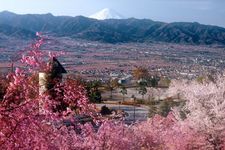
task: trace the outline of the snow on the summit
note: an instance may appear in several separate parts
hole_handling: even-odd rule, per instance
[[[117,12],[108,8],[106,8],[88,17],[91,18],[100,20],[111,19],[123,19],[123,16],[121,15]]]

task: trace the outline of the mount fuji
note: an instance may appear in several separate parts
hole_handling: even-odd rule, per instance
[[[124,17],[117,12],[111,9],[107,8],[106,8],[88,17],[91,18],[99,20],[112,19],[124,19]]]

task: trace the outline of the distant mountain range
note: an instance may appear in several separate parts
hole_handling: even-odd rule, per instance
[[[66,36],[74,38],[79,38],[89,40],[105,42],[111,43],[132,42],[154,42],[154,41],[178,43],[197,44],[221,44],[225,45],[225,28],[214,26],[207,25],[203,25],[198,23],[187,23],[183,22],[167,23],[154,21],[147,19],[137,19],[133,18],[125,19],[109,19],[101,20],[93,19],[81,16],[74,17],[64,16],[54,16],[51,14],[45,14],[41,15],[35,14],[18,15],[7,11],[3,11],[5,12],[0,12],[0,37],[8,37],[12,36],[20,38],[34,38],[36,31],[46,32],[55,36]]]

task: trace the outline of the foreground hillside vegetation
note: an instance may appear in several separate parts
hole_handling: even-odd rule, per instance
[[[0,103],[0,149],[5,149],[9,150],[16,149],[30,149],[55,150],[59,149],[74,150],[81,149],[104,150],[108,149],[119,150],[129,149],[134,150],[142,149],[155,150],[161,149],[164,150],[191,150],[195,149],[210,150],[220,150],[225,149],[225,89],[225,82],[224,77],[219,77],[215,82],[207,81],[198,82],[192,81],[184,81],[172,82],[169,89],[171,94],[180,94],[185,100],[184,106],[174,109],[165,117],[156,115],[146,121],[129,125],[124,124],[122,120],[118,121],[104,119],[98,114],[94,105],[90,103],[83,87],[76,81],[68,78],[62,83],[56,84],[51,90],[43,94],[39,94],[38,82],[36,79],[38,71],[43,70],[50,73],[51,68],[47,62],[59,54],[46,53],[40,50],[44,40],[40,34],[35,44],[33,44],[30,51],[24,54],[21,61],[28,67],[25,69],[17,67],[16,72],[8,75],[9,84],[6,89],[5,95]],[[77,116],[85,116],[92,117],[92,121],[81,124]]]

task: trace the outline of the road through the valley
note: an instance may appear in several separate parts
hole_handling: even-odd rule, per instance
[[[124,105],[112,104],[97,104],[98,107],[107,106],[107,107],[115,110],[120,110],[118,109],[125,111],[127,115],[125,117],[125,123],[130,124],[137,121],[146,121],[148,117],[148,112],[149,112],[148,108],[144,107],[140,107],[128,105]]]

